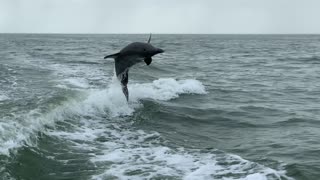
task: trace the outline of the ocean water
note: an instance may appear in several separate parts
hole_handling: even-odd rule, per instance
[[[164,54],[155,56],[149,67],[143,63],[135,65],[130,71],[128,85],[131,99],[128,104],[114,75],[114,63],[112,59],[104,60],[104,56],[118,51],[127,44],[136,41],[146,41],[149,35],[90,35],[0,34],[0,179],[33,180],[39,179],[47,180],[64,179],[85,180],[133,179],[206,180],[210,179],[223,180],[235,179],[250,180],[316,180],[320,177],[320,36],[314,35],[153,35],[152,44],[165,50]]]

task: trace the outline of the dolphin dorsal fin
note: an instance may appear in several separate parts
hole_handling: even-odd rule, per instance
[[[150,43],[151,39],[151,32],[148,40],[148,43]]]

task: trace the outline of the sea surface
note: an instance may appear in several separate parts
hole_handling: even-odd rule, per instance
[[[125,99],[118,81],[114,75],[114,63],[112,59],[102,59],[105,55],[116,53],[129,43],[137,41],[145,42],[148,38],[148,34],[132,35],[74,35],[52,34],[0,34],[0,180],[138,180],[142,179],[193,180],[318,180],[320,176],[320,35],[153,35],[151,43],[156,47],[164,49],[165,53],[154,56],[150,67],[141,62],[130,69],[128,86],[130,94],[129,104]]]

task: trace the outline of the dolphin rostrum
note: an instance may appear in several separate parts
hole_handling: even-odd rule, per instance
[[[163,52],[165,51],[159,48],[156,48],[150,44],[151,39],[151,35],[150,33],[149,39],[147,43],[141,42],[134,42],[130,44],[123,48],[120,52],[113,54],[105,56],[104,59],[109,58],[114,58],[115,62],[115,69],[117,77],[121,83],[122,87],[122,90],[125,96],[127,101],[129,100],[129,94],[127,86],[128,82],[128,74],[129,68],[137,63],[142,62],[144,59],[144,62],[149,66],[152,61],[152,56]]]

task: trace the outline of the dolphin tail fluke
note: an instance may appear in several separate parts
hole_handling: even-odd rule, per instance
[[[122,90],[126,98],[127,102],[129,101],[129,93],[128,89],[126,85],[124,86],[123,84],[122,89]]]
[[[127,101],[129,101],[129,92],[127,87],[128,81],[128,71],[130,70],[126,69],[123,73],[121,73],[118,77],[120,81],[122,86],[122,90],[125,96]]]
[[[103,58],[105,59],[110,58],[114,58],[114,59],[121,53],[117,53],[109,55],[108,55]]]

